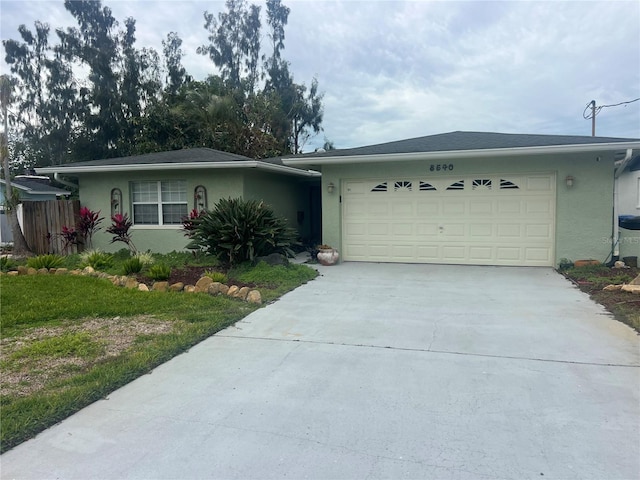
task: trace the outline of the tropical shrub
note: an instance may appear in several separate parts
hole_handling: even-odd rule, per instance
[[[155,262],[153,255],[149,252],[136,252],[135,257],[139,259],[143,265],[144,266],[142,267],[151,265]]]
[[[103,270],[109,268],[113,266],[114,260],[113,255],[109,254],[98,249],[91,250],[87,250],[81,253],[80,252],[81,266],[90,266],[96,270]]]
[[[160,281],[165,281],[169,279],[171,272],[171,268],[163,263],[159,263],[150,267],[146,275],[153,280]]]
[[[27,266],[33,268],[38,269],[45,268],[49,269],[52,268],[57,268],[61,267],[64,263],[64,259],[62,256],[54,254],[47,254],[29,258],[27,261]]]
[[[133,225],[126,213],[124,214],[116,214],[111,217],[112,225],[105,230],[113,235],[111,243],[122,242],[128,246],[130,251],[135,253],[137,250],[132,241],[132,235],[129,230]]]
[[[72,227],[63,226],[60,235],[65,243],[62,248],[65,252],[69,246],[73,245],[77,245],[81,243],[78,232]]]
[[[78,233],[82,238],[86,246],[91,246],[93,234],[100,229],[98,225],[102,222],[104,218],[100,216],[100,211],[95,212],[86,207],[82,207],[77,218],[76,229]]]
[[[204,271],[206,272],[202,275],[210,278],[215,282],[226,283],[228,280],[227,276],[224,273],[216,271]]]
[[[3,257],[0,257],[0,271],[5,272],[6,272],[14,268],[15,264],[11,258],[5,256],[1,256]]]
[[[136,274],[141,272],[143,268],[143,264],[139,258],[135,256],[127,259],[123,262],[123,266],[124,274],[127,275]]]
[[[278,253],[288,256],[293,256],[292,246],[296,244],[295,238],[298,232],[287,226],[286,220],[276,216],[272,209],[263,203],[254,200],[232,199],[221,199],[211,211],[202,212],[198,217],[194,229],[189,236],[191,240],[187,248],[200,249],[217,257],[223,262],[233,265],[246,261],[253,261],[255,257]]]

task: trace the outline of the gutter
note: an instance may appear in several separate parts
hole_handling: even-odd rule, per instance
[[[66,186],[74,189],[78,189],[78,185],[63,179],[62,178],[58,172],[54,172],[54,179],[59,183]]]
[[[628,149],[640,149],[640,141],[631,141],[629,142],[620,142],[591,144],[561,145],[526,147],[462,150],[427,152],[395,153],[391,154],[369,154],[337,156],[282,158],[283,163],[290,166],[371,163],[397,161],[426,160],[445,160],[465,158],[479,158],[512,156],[594,152]]]
[[[174,163],[146,164],[102,165],[90,165],[72,166],[72,165],[60,167],[49,167],[37,169],[40,173],[51,174],[58,180],[60,174],[94,173],[109,172],[150,171],[175,170],[196,169],[219,169],[242,168],[254,168],[289,175],[307,177],[320,177],[322,173],[311,170],[303,170],[296,168],[257,161],[232,161],[230,162],[218,162],[214,163],[204,162]]]
[[[619,184],[619,177],[631,160],[633,151],[632,148],[628,148],[624,157],[614,171],[613,214],[612,237],[612,263],[618,260],[620,255],[619,240],[620,235],[619,228]]]

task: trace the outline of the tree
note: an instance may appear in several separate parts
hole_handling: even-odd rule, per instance
[[[205,28],[209,33],[209,44],[198,47],[197,53],[208,56],[220,70],[222,79],[235,89],[243,90],[247,89],[252,94],[257,78],[257,69],[260,47],[260,8],[254,5],[248,10],[246,0],[226,0],[227,12],[220,12],[217,19],[209,11],[204,12]],[[242,79],[246,69],[248,73],[248,80],[243,87]]]
[[[13,237],[13,252],[15,256],[25,256],[32,255],[25,238],[20,227],[17,216],[16,208],[19,203],[19,199],[16,192],[12,187],[11,180],[11,175],[9,163],[8,138],[8,107],[11,102],[12,88],[12,81],[6,74],[0,77],[0,105],[3,115],[3,129],[0,146],[0,151],[2,158],[2,163],[5,179],[5,195],[6,209],[5,209]]]
[[[182,44],[182,40],[176,32],[170,32],[167,36],[166,40],[162,40],[165,67],[167,73],[165,81],[166,85],[165,92],[168,96],[169,101],[178,94],[178,92],[187,80],[186,71],[182,64],[182,58],[184,55],[181,48]]]

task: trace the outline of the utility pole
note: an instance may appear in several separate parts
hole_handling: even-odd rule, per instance
[[[589,103],[591,104],[592,114],[592,137],[595,137],[595,132],[596,112],[596,102],[597,101],[593,100]]]

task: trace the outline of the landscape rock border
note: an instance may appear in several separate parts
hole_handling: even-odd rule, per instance
[[[112,275],[97,271],[89,266],[82,269],[70,270],[66,268],[38,269],[19,265],[17,269],[3,274],[8,276],[29,275],[66,275],[89,276],[107,279],[115,286],[142,291],[179,292],[192,293],[206,293],[213,296],[222,295],[259,305],[262,304],[262,299],[259,291],[248,287],[240,287],[236,285],[228,286],[219,282],[215,282],[210,277],[202,276],[195,285],[185,285],[181,282],[171,284],[162,281],[154,282],[150,289],[145,283],[140,283],[135,277]]]

